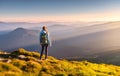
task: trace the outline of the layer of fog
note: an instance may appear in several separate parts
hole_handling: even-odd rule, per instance
[[[108,23],[102,22],[86,22],[88,23],[83,22],[79,23],[80,22],[72,23],[57,23],[59,22],[52,23],[49,22],[45,23],[41,23],[40,27],[39,24],[35,26],[34,25],[33,23],[29,25],[30,26],[32,27],[26,28],[31,30],[27,30],[26,31],[28,32],[20,32],[18,35],[17,32],[14,30],[11,36],[11,33],[7,34],[4,35],[5,39],[1,37],[1,46],[3,46],[5,50],[7,46],[10,49],[22,47],[26,47],[32,50],[41,50],[37,47],[41,47],[39,45],[39,33],[42,28],[43,25],[46,25],[50,33],[53,44],[53,45],[50,49],[50,55],[61,57],[62,56],[75,56],[82,55],[90,53],[108,50],[115,49],[120,49],[120,43],[119,38],[120,40],[119,32],[120,26],[120,22],[106,22]],[[19,25],[6,25],[7,28],[7,26],[11,27],[10,29],[14,27],[15,28],[22,27]],[[28,27],[28,25],[21,25],[25,28]],[[36,30],[39,32],[33,32],[32,30]],[[33,34],[32,35],[30,31],[32,31]],[[66,52],[69,51],[69,53]],[[18,24],[20,24],[19,22]],[[20,35],[21,34],[23,35]]]

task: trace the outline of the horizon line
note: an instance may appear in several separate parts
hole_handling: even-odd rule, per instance
[[[42,22],[38,21],[40,22],[35,22],[23,21],[0,21],[0,23],[42,23],[53,22],[58,23],[56,22],[61,23],[59,22],[64,23],[70,22],[69,23],[82,22],[120,22],[120,20],[112,20],[104,21],[106,20],[102,21],[96,21],[98,20],[94,21],[71,21],[73,22],[69,21],[40,21]]]

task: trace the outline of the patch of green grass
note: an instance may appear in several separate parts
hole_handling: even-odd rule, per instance
[[[21,48],[17,50],[12,52],[11,55],[14,56],[22,55],[29,56],[37,58],[41,57],[39,56],[41,55],[37,52],[33,52],[27,51],[25,49]]]
[[[0,62],[0,72],[11,72],[9,71],[13,72],[17,72],[21,73],[22,71],[20,69],[13,65],[8,63],[2,62]]]
[[[13,59],[11,63],[12,64],[17,67],[21,69],[24,67],[22,66],[25,66],[27,62],[22,60],[17,59]]]
[[[38,73],[40,72],[42,68],[41,64],[37,63],[39,62],[32,61],[28,61],[26,65],[23,66],[23,70],[27,72]]]
[[[48,56],[48,60],[44,60],[40,61],[38,60],[39,56],[39,53],[35,52],[31,52],[27,51],[24,49],[19,49],[9,54],[12,56],[11,61],[10,63],[0,62],[0,76],[120,76],[120,66],[111,65],[105,64],[101,64],[91,63],[87,61],[80,61],[82,62],[75,61],[59,60],[51,56]],[[18,55],[25,55],[26,59],[19,59],[16,57],[14,57]]]

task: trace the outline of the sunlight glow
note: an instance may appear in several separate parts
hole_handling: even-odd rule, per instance
[[[31,16],[24,17],[26,16],[22,17],[18,17],[20,16],[16,17],[0,17],[0,21],[15,22],[36,22],[51,21],[60,21],[58,22],[62,21],[65,22],[69,22],[84,21],[120,21],[120,13],[119,15],[120,11],[118,10],[116,11],[111,11],[96,13],[86,13],[80,14],[82,13],[78,14],[74,14],[70,15],[72,14],[65,15],[61,15],[57,16],[59,15],[55,16],[32,16],[30,17]]]

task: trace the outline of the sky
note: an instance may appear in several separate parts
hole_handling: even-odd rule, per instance
[[[35,22],[52,21],[56,21],[69,22],[86,21],[119,21],[120,19],[120,0],[0,0],[0,21],[13,22]]]

